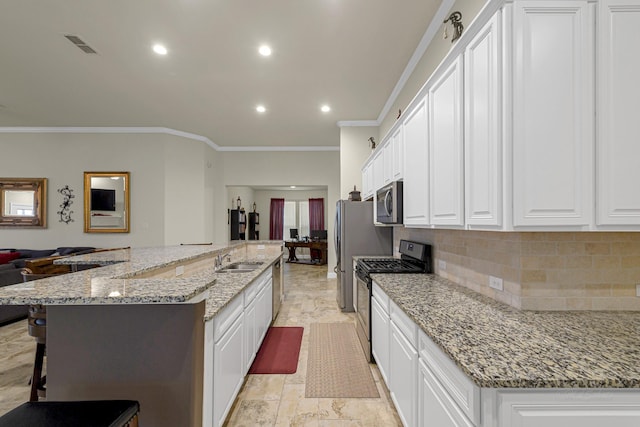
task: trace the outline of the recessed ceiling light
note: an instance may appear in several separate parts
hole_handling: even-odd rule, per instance
[[[271,48],[267,45],[263,45],[259,47],[259,53],[263,56],[270,56],[272,52]]]
[[[295,189],[296,187],[297,186],[293,185],[289,187],[292,189]]]
[[[322,105],[321,107],[321,111],[324,113],[326,113],[332,110],[331,109],[328,105]]]
[[[256,111],[260,113],[262,113],[266,112],[266,107],[262,105],[258,105],[256,108]]]
[[[153,47],[153,51],[158,54],[161,55],[166,55],[168,51],[167,51],[166,47],[160,44],[155,44]]]

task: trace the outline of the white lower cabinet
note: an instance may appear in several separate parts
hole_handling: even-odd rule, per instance
[[[257,325],[256,312],[256,301],[254,298],[245,309],[244,314],[244,322],[245,342],[244,355],[245,373],[248,371],[255,357],[258,347]]]
[[[512,389],[479,388],[434,341],[430,338],[374,283],[372,305],[372,347],[381,372],[388,369],[388,374],[383,377],[400,418],[404,426],[437,427],[600,427],[604,426],[627,427],[640,427],[640,393],[635,389],[560,389],[556,388]],[[388,368],[384,361],[384,339],[388,339]]]
[[[372,352],[382,377],[385,383],[389,385],[389,354],[390,320],[388,312],[383,308],[381,304],[376,298],[372,298],[371,303]]]
[[[398,414],[404,425],[408,427],[416,425],[418,396],[417,397],[418,364],[418,353],[414,346],[404,335],[392,320],[390,326],[390,348],[389,389],[391,397],[396,407]]]
[[[242,385],[245,373],[245,367],[243,353],[244,341],[243,336],[244,317],[242,311],[224,334],[216,342],[214,346],[213,383],[213,426],[221,426],[232,405],[234,400]]]
[[[236,297],[213,318],[205,323],[205,335],[203,395],[203,426],[222,426],[243,383],[245,377],[265,336],[272,319],[272,282],[271,267],[265,272],[246,288],[244,292]]]
[[[257,327],[256,334],[258,339],[258,343],[261,343],[265,336],[272,319],[272,281],[270,277],[269,279],[256,298],[257,301],[256,306],[256,317]]]
[[[418,425],[424,427],[473,427],[473,425],[464,415],[447,392],[427,366],[424,360],[420,359],[419,364],[419,376]]]

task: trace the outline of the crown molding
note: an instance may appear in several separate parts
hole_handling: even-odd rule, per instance
[[[428,47],[431,43],[434,37],[439,31],[446,16],[455,3],[455,0],[443,0],[439,8],[433,18],[404,70],[394,88],[392,92],[380,113],[376,121],[380,124],[388,114],[390,109],[397,99],[402,90],[415,69],[418,63],[425,53]]]
[[[338,121],[337,123],[338,127],[342,128],[343,127],[376,127],[380,125],[380,122],[376,120],[358,120],[354,121]]]
[[[263,146],[259,147],[249,146],[238,147],[226,146],[220,146],[204,136],[165,127],[0,127],[0,133],[46,133],[95,134],[166,134],[185,138],[205,143],[216,151],[232,152],[236,151],[247,152],[262,152],[273,151],[277,152],[292,151],[339,151],[339,147],[335,146]]]

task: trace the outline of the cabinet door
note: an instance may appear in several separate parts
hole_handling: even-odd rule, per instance
[[[398,413],[405,426],[412,426],[416,425],[417,415],[418,391],[418,354],[416,350],[396,326],[394,322],[390,322],[390,330],[389,391]]]
[[[404,162],[403,207],[403,220],[405,225],[429,225],[428,200],[428,162],[427,125],[427,107],[425,99],[412,111],[406,117],[403,122],[403,131],[405,147]]]
[[[221,426],[223,423],[243,382],[244,376],[243,337],[243,316],[240,316],[226,332],[215,345],[214,354],[213,399],[214,404],[213,411],[214,426]]]
[[[393,179],[393,146],[394,142],[392,137],[387,142],[383,148],[383,152],[384,174],[384,184],[390,183]]]
[[[384,184],[384,156],[383,158],[384,147],[379,147],[377,152],[374,156],[373,161],[373,192],[374,192],[381,188]]]
[[[419,387],[418,426],[425,427],[473,427],[473,424],[464,415],[424,362],[420,359],[419,364]]]
[[[385,384],[389,385],[389,356],[390,320],[389,316],[384,310],[375,298],[371,298],[371,326],[372,330],[371,334],[372,352],[378,366],[380,372]]]
[[[403,179],[404,163],[404,142],[402,128],[400,125],[394,133],[392,139],[393,148],[392,151],[393,158],[392,163],[392,179],[397,181],[398,180]]]
[[[429,155],[429,197],[430,223],[434,225],[459,226],[464,225],[463,150],[462,107],[462,60],[460,56],[434,83],[428,91],[429,107],[428,135]]]
[[[272,278],[269,278],[267,283],[256,298],[256,334],[258,345],[262,342],[272,319]]]
[[[372,164],[370,161],[362,170],[362,199],[365,200],[373,194],[372,171]]]
[[[637,163],[640,156],[640,145],[637,140],[640,133],[640,121],[638,115],[638,103],[640,99],[640,86],[637,82],[640,71],[640,57],[637,53],[637,45],[640,38],[640,5],[637,0],[600,0],[599,5],[599,91],[598,118],[599,132],[597,146],[598,163],[597,178],[597,221],[598,225],[640,225],[640,192],[637,187],[640,180],[640,168]]]
[[[594,59],[593,8],[585,1],[523,1],[514,3],[513,90],[513,226],[587,226],[593,222],[593,177]]]
[[[470,225],[502,226],[502,179],[503,175],[502,154],[501,85],[502,79],[501,68],[501,14],[499,10],[466,48],[464,60],[464,110],[465,133],[464,139],[465,153],[465,193],[466,223]]]
[[[245,369],[244,373],[247,373],[255,357],[258,347],[257,343],[256,312],[256,301],[255,299],[244,309],[244,332],[245,346],[244,351]]]

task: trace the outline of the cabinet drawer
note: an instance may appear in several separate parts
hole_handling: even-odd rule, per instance
[[[377,301],[385,313],[389,314],[389,298],[383,290],[374,282],[372,282],[372,295]]]
[[[476,425],[480,425],[480,388],[469,379],[441,349],[421,330],[419,333],[419,356],[429,368],[440,383],[466,416]]]
[[[412,319],[407,316],[392,300],[389,301],[390,311],[390,316],[391,320],[402,333],[405,337],[411,344],[414,348],[418,348],[418,330],[417,326]]]
[[[237,318],[241,316],[243,312],[244,306],[242,297],[239,296],[235,298],[224,308],[220,312],[213,320],[214,324],[214,342],[217,342],[221,338],[234,322]]]
[[[258,280],[256,280],[247,287],[244,291],[244,306],[246,307],[253,301],[260,290],[262,283]]]

